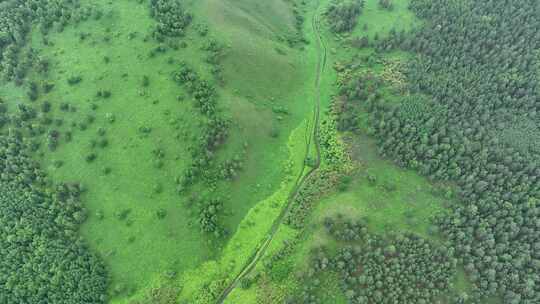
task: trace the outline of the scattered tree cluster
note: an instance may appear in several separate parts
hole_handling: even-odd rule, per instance
[[[540,303],[540,225],[540,178],[539,155],[535,144],[527,144],[536,140],[540,106],[538,50],[540,46],[540,5],[532,0],[514,2],[486,0],[463,2],[413,0],[410,6],[418,16],[425,19],[426,25],[405,38],[401,35],[393,35],[377,49],[386,50],[398,47],[419,54],[405,69],[410,95],[397,104],[383,101],[381,97],[365,91],[370,82],[363,78],[343,92],[349,103],[361,103],[371,110],[371,125],[379,140],[380,153],[395,159],[399,165],[414,168],[432,179],[457,182],[460,190],[461,203],[451,206],[451,214],[438,220],[443,235],[451,241],[455,252],[480,296],[502,295],[505,303]]]
[[[192,20],[192,15],[185,10],[181,0],[151,0],[150,3],[152,17],[156,19],[157,25],[153,35],[159,40],[163,40],[164,37],[171,36],[183,36],[186,28],[188,27]]]
[[[224,80],[222,72],[221,60],[224,54],[225,47],[216,40],[214,39],[209,39],[202,48],[202,50],[207,52],[206,62],[212,66],[211,71],[214,77],[220,84],[224,84]]]
[[[190,67],[186,63],[182,63],[177,73],[175,73],[174,78],[178,84],[183,85],[195,100],[195,105],[206,119],[201,137],[198,141],[198,147],[192,150],[192,155],[193,161],[180,182],[180,188],[181,192],[187,187],[192,184],[204,173],[205,169],[209,168],[217,150],[226,141],[228,130],[228,122],[220,116],[216,107],[217,103],[216,89],[212,84],[205,80],[201,79],[197,72]]]
[[[337,33],[348,32],[352,31],[355,27],[358,21],[358,17],[362,12],[364,5],[364,0],[334,0],[328,7],[325,13],[330,26],[332,30]]]
[[[196,107],[200,110],[203,115],[210,117],[216,115],[216,103],[217,105],[216,91],[215,87],[210,83],[200,77],[198,73],[185,62],[182,62],[179,66],[178,70],[174,75],[174,80],[179,84],[185,87],[186,89],[194,98]]]
[[[38,151],[44,143],[50,151],[55,151],[63,139],[66,142],[70,141],[73,135],[73,131],[61,131],[65,123],[63,118],[55,117],[50,113],[53,107],[49,101],[45,100],[38,104],[21,103],[8,107],[7,103],[0,98],[0,129],[5,126],[9,127],[20,132],[29,143],[29,148],[33,151]],[[95,118],[92,114],[88,114],[85,118],[83,118],[78,121],[72,121],[70,127],[74,129],[86,130],[88,126],[94,122]],[[70,113],[77,111],[77,108],[68,103],[63,103],[59,105],[59,110]],[[104,142],[95,142],[95,146]]]
[[[20,134],[0,135],[0,201],[0,234],[0,303],[106,303],[107,277],[105,267],[98,257],[89,251],[86,245],[79,237],[78,228],[85,218],[85,212],[79,200],[79,195],[84,190],[79,184],[60,185],[52,188],[47,186],[46,179],[37,164],[30,160],[27,152],[28,148],[22,141]]]
[[[33,25],[37,25],[42,34],[46,35],[55,25],[60,32],[68,23],[77,23],[88,18],[94,14],[94,10],[90,7],[81,7],[78,0],[8,0],[0,2],[0,73],[6,80],[14,80],[17,84],[21,84],[26,74],[30,68],[34,68],[38,71],[46,72],[48,68],[48,62],[40,57],[31,49],[23,52],[28,39],[28,34]]]
[[[224,179],[233,179],[242,166],[242,157],[234,157],[233,159],[226,161],[217,168],[217,173],[210,169],[213,165],[216,152],[219,148],[226,140],[228,133],[229,123],[221,114],[217,108],[217,93],[215,87],[209,82],[200,78],[197,72],[185,63],[181,63],[179,70],[174,76],[175,81],[180,85],[184,86],[188,92],[194,99],[196,107],[204,117],[203,130],[201,136],[197,141],[198,145],[191,151],[192,161],[191,166],[187,168],[183,176],[178,179],[178,192],[183,193],[201,178],[209,185],[214,185],[217,177]],[[200,203],[199,223],[203,232],[208,232],[216,234],[217,236],[222,235],[225,231],[218,225],[218,214],[222,208],[222,202],[218,200],[215,200],[204,203]]]
[[[238,173],[242,170],[244,164],[245,154],[245,150],[243,154],[238,154],[231,158],[226,160],[218,166],[218,175],[220,179],[227,180],[231,180],[237,177]]]
[[[202,195],[191,193],[184,202],[184,208],[190,209],[189,214],[193,215],[197,220],[191,224],[196,224],[202,233],[211,234],[217,238],[225,236],[229,232],[222,226],[221,218],[224,212],[224,200],[214,192],[209,192]]]
[[[219,222],[219,215],[223,208],[223,202],[218,199],[213,199],[209,200],[204,200],[199,203],[199,221],[200,229],[204,232],[208,233],[212,233],[219,237],[224,233],[224,231]]]
[[[387,235],[381,236],[369,233],[366,224],[363,220],[349,220],[339,216],[324,219],[325,230],[336,240],[341,242],[336,254],[329,254],[325,248],[318,248],[313,251],[311,265],[307,272],[307,284],[295,299],[290,300],[290,303],[321,303],[315,292],[321,288],[318,276],[325,272],[336,272],[341,279],[341,287],[349,304],[378,303],[433,303],[445,295],[451,286],[451,280],[455,273],[456,261],[451,258],[452,250],[443,246],[438,246],[414,234]]]
[[[303,43],[308,43],[304,35],[304,25],[305,23],[304,10],[306,2],[301,0],[300,5],[296,2],[292,3],[293,7],[292,12],[293,12],[295,29],[294,33],[287,35],[286,40],[290,47],[293,47]]]

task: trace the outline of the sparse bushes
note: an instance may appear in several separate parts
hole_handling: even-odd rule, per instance
[[[144,75],[142,79],[141,85],[144,87],[148,87],[150,84],[150,80],[148,76],[146,75]]]
[[[97,154],[92,152],[88,154],[87,154],[85,158],[86,162],[90,163],[94,161],[97,157]]]
[[[231,180],[235,178],[239,172],[243,167],[243,159],[245,156],[236,155],[231,159],[229,159],[225,161],[219,166],[218,170],[218,174],[221,179]]]
[[[298,7],[298,3],[293,3],[293,14],[295,21],[294,25],[295,27],[295,32],[287,36],[286,39],[290,47],[299,46],[297,45],[305,44],[308,42],[305,37],[303,31],[305,20],[304,15],[303,8],[307,4],[303,1],[300,3],[302,7]]]
[[[114,215],[118,220],[122,221],[126,220],[128,216],[131,212],[131,209],[128,208],[126,209],[117,210]]]
[[[156,213],[157,218],[160,219],[164,219],[167,215],[167,211],[164,209],[159,209]]]
[[[34,101],[38,99],[39,96],[38,87],[37,83],[33,82],[30,82],[29,85],[29,91],[28,89],[27,95],[30,100],[30,101]]]
[[[100,89],[96,94],[97,97],[106,99],[110,98],[112,94],[110,90],[102,89]]]

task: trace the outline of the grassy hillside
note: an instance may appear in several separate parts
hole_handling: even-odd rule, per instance
[[[132,1],[99,1],[90,3],[101,11],[99,19],[86,21],[43,38],[38,31],[32,32],[31,45],[45,58],[50,58],[50,72],[46,79],[36,73],[28,76],[35,81],[54,84],[54,89],[37,97],[35,105],[51,104],[45,116],[53,120],[47,131],[57,131],[61,134],[59,146],[50,152],[44,140],[37,154],[53,181],[79,181],[88,189],[83,200],[90,216],[80,232],[106,261],[112,278],[111,293],[115,302],[145,294],[147,288],[169,278],[175,278],[206,260],[219,257],[224,239],[208,243],[212,237],[201,235],[190,196],[178,196],[176,182],[190,163],[190,152],[197,142],[203,117],[194,109],[188,93],[171,79],[180,62],[188,62],[206,79],[212,80],[210,66],[205,63],[206,55],[201,49],[214,37],[227,48],[222,61],[224,84],[219,89],[219,106],[233,123],[228,142],[219,153],[219,162],[245,153],[244,168],[238,178],[230,182],[221,182],[212,188],[198,188],[198,196],[223,196],[225,212],[223,223],[232,234],[250,209],[276,191],[289,172],[280,165],[290,158],[287,143],[290,132],[295,129],[311,110],[309,90],[305,90],[306,83],[312,84],[311,62],[315,59],[304,56],[299,49],[289,47],[283,38],[295,34],[291,3],[279,1],[261,4],[250,1],[200,1],[189,7],[195,17],[193,27],[175,44],[158,43],[149,34],[156,21],[150,16],[148,3]],[[15,104],[25,96],[27,88],[6,83],[1,96]],[[201,36],[198,29],[209,28],[208,36]]]
[[[229,110],[236,126],[229,146],[248,144],[245,170],[242,175],[227,188],[234,214],[228,220],[231,230],[257,202],[272,194],[279,185],[284,173],[277,165],[289,158],[286,146],[288,134],[303,121],[311,110],[312,91],[306,89],[313,80],[312,69],[315,59],[313,55],[305,56],[305,53],[295,48],[289,48],[287,44],[276,37],[275,31],[281,35],[288,35],[294,32],[291,21],[291,3],[280,1],[271,1],[265,5],[250,1],[202,1],[197,4],[196,14],[203,17],[219,41],[227,46],[226,55],[223,61],[225,85],[223,94],[225,107]],[[245,13],[249,8],[249,15],[259,16],[247,18]],[[259,11],[265,6],[264,15]],[[289,22],[283,24],[281,17]],[[272,26],[272,32],[267,28]],[[258,28],[262,30],[252,31]]]
[[[196,207],[192,205],[192,197],[221,197],[224,202],[224,217],[220,220],[233,238],[239,224],[253,207],[278,194],[286,177],[294,174],[295,167],[284,166],[295,152],[288,147],[289,134],[311,115],[313,92],[307,88],[314,82],[313,67],[316,58],[287,43],[289,37],[297,35],[294,23],[293,3],[286,1],[271,1],[263,4],[252,1],[199,1],[185,4],[195,17],[185,37],[159,44],[150,34],[156,22],[151,16],[148,2],[127,1],[84,3],[96,7],[99,16],[50,34],[46,38],[36,30],[31,33],[31,47],[37,50],[43,58],[50,58],[50,68],[47,77],[31,72],[29,79],[38,83],[55,84],[50,92],[41,92],[34,104],[51,106],[42,119],[52,119],[46,131],[61,133],[58,147],[48,150],[46,136],[36,153],[53,182],[72,181],[81,182],[87,190],[83,199],[89,215],[80,233],[106,262],[111,277],[110,292],[114,303],[124,303],[130,298],[141,298],[147,294],[150,287],[177,280],[182,283],[183,272],[194,269],[204,261],[221,258],[221,249],[229,238],[216,240],[199,232]],[[193,194],[181,195],[177,194],[177,181],[191,163],[190,152],[196,146],[204,119],[193,106],[187,91],[172,80],[172,74],[177,71],[180,62],[188,62],[204,78],[216,83],[203,49],[211,39],[226,47],[220,61],[224,83],[218,85],[219,107],[231,123],[230,136],[216,158],[219,163],[236,156],[243,157],[244,164],[238,177],[231,181],[222,181],[210,187],[204,185],[198,186]],[[24,99],[28,88],[5,83],[1,95],[14,105]],[[303,148],[301,144],[294,147],[302,155]],[[208,34],[200,35],[203,28],[208,28]],[[273,222],[271,217],[263,219],[269,223]]]
[[[52,109],[48,114],[53,117],[63,117],[64,123],[58,127],[64,134],[71,131],[73,139],[68,143],[65,135],[58,149],[50,153],[46,147],[37,155],[43,155],[42,161],[54,181],[80,181],[89,189],[84,200],[90,216],[80,232],[107,262],[113,281],[111,288],[115,294],[127,295],[145,288],[149,283],[168,273],[175,273],[194,266],[213,254],[198,233],[193,217],[185,207],[186,200],[176,193],[175,178],[184,170],[189,159],[189,149],[198,138],[200,118],[189,101],[178,98],[187,94],[171,80],[171,75],[180,60],[187,60],[200,67],[202,74],[209,75],[208,69],[203,63],[201,51],[202,39],[190,38],[187,49],[173,50],[164,45],[166,51],[153,55],[158,45],[147,35],[154,21],[150,18],[148,4],[130,1],[92,3],[102,9],[103,17],[97,21],[89,21],[49,36],[48,45],[44,45],[38,32],[32,38],[32,47],[39,49],[43,55],[52,59],[50,77],[46,80],[56,85],[52,91],[38,99],[37,104],[49,100]],[[79,76],[83,80],[77,85],[68,84],[68,77]],[[60,107],[67,102],[71,107],[65,115]],[[110,97],[98,97],[100,91],[110,92]],[[90,162],[85,159],[94,152],[97,158]],[[160,219],[157,212],[164,212],[168,215]],[[144,76],[148,77],[148,85],[143,84]],[[155,156],[158,149],[163,155]]]

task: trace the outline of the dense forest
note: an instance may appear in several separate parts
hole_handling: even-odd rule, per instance
[[[78,227],[85,219],[86,215],[78,196],[85,190],[80,184],[62,184],[52,187],[48,185],[46,177],[35,162],[28,157],[28,149],[19,133],[0,135],[0,169],[1,173],[0,186],[0,263],[0,303],[106,303],[107,275],[104,265],[96,255],[90,252],[78,233]]]
[[[538,160],[538,111],[540,106],[538,52],[540,45],[540,7],[537,1],[479,1],[461,2],[413,0],[409,6],[426,24],[406,36],[395,31],[386,39],[376,42],[376,48],[381,52],[400,49],[417,54],[405,67],[406,85],[401,89],[409,95],[399,103],[391,102],[375,92],[385,83],[375,76],[366,74],[351,78],[342,85],[342,93],[348,100],[343,108],[341,128],[355,130],[357,122],[350,112],[360,104],[372,112],[370,118],[372,129],[379,141],[379,150],[381,154],[392,158],[401,166],[415,169],[434,180],[455,182],[459,187],[458,196],[462,203],[450,206],[450,212],[436,220],[442,235],[450,241],[452,248],[475,287],[475,297],[480,298],[502,294],[505,303],[536,303],[540,301],[540,254],[539,207],[540,187]]]
[[[368,303],[432,303],[448,292],[452,277],[455,271],[456,261],[451,258],[451,251],[444,247],[437,246],[419,236],[411,234],[388,235],[380,236],[369,232],[365,221],[361,219],[355,220],[346,219],[341,215],[325,218],[324,222],[325,232],[341,244],[337,253],[331,253],[325,247],[313,249],[309,268],[304,276],[306,282],[299,296],[288,299],[287,303],[307,303],[311,304],[322,303],[317,293],[321,283],[321,275],[330,272],[337,273],[340,278],[340,284],[349,303],[361,304]]]

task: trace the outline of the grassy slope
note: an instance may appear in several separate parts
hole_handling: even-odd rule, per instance
[[[313,30],[311,22],[313,15],[321,12],[316,10],[316,2],[314,1],[306,5],[307,11],[305,15],[304,33],[310,43],[306,48],[304,55],[308,58],[313,58],[310,71],[313,76],[316,72],[316,58],[319,56],[315,47],[315,34]],[[283,241],[292,239],[297,235],[297,231],[294,230],[285,225],[281,225],[262,261],[258,263],[255,273],[261,270],[265,260],[279,250],[283,245]],[[239,288],[234,289],[227,299],[225,303],[255,303],[258,296],[258,292],[262,291],[265,287],[258,289],[253,285],[250,289],[246,290]],[[321,88],[321,119],[325,116],[324,109],[328,108],[331,93],[332,93],[333,82],[326,75],[322,77]],[[305,89],[315,93],[314,81],[314,77],[312,82],[308,82]],[[327,67],[326,71],[330,73],[334,73],[333,69]],[[312,147],[310,150],[315,151]]]
[[[112,287],[122,287],[128,292],[145,286],[165,271],[174,271],[195,265],[209,253],[194,229],[187,226],[189,218],[181,206],[171,184],[185,163],[189,140],[176,141],[172,136],[177,130],[170,122],[174,121],[189,134],[198,134],[194,112],[189,103],[181,104],[176,101],[176,96],[182,93],[169,79],[173,67],[165,64],[166,57],[147,59],[148,54],[155,46],[152,42],[144,43],[142,38],[153,24],[146,4],[137,4],[132,1],[95,1],[96,5],[104,8],[105,15],[101,20],[82,23],[76,28],[68,27],[62,32],[49,35],[53,46],[42,46],[40,34],[33,34],[32,46],[50,58],[52,65],[49,80],[55,83],[55,89],[36,102],[48,100],[53,104],[52,117],[61,117],[65,123],[60,127],[50,127],[62,131],[73,130],[73,142],[68,144],[63,141],[59,149],[51,153],[46,150],[42,161],[51,178],[56,181],[81,181],[89,190],[84,199],[90,217],[80,232],[106,261],[113,280]],[[99,127],[106,127],[109,144],[104,150],[96,149],[98,160],[88,165],[83,158],[91,151],[90,140],[100,139],[96,132]],[[165,169],[159,171],[152,166],[152,149],[166,148]],[[84,121],[87,114],[95,115],[95,122],[83,131],[70,124]],[[151,83],[146,96],[138,95],[142,75],[149,75]],[[195,48],[172,55],[176,58],[190,57],[200,62]],[[24,96],[23,90],[8,84],[8,90],[3,90],[8,97]],[[58,109],[61,102],[68,102],[77,108],[77,112],[64,114]],[[84,80],[77,86],[69,86],[65,80],[72,75],[80,75]],[[103,101],[95,97],[99,89],[111,90],[112,96]],[[157,221],[156,211],[160,208],[167,210],[169,215],[164,221]],[[142,126],[152,127],[153,131],[148,138],[143,137],[137,129]],[[115,219],[115,213],[123,210],[131,210],[125,221]],[[164,187],[163,194],[155,195],[152,188],[158,184]],[[61,159],[65,165],[57,170],[51,163]],[[83,42],[79,41],[81,31],[92,34]],[[109,113],[117,117],[113,125],[106,118]],[[138,32],[137,38],[131,40],[126,37],[130,32]],[[96,111],[89,110],[91,102],[99,105]],[[105,166],[112,170],[109,175],[102,174]],[[180,258],[176,252],[186,252],[185,258]],[[102,221],[95,214],[99,212],[105,216]],[[104,56],[110,57],[110,63],[105,65]],[[104,41],[104,37],[111,37],[110,43]],[[133,244],[127,241],[134,237]]]
[[[112,289],[125,286],[124,296],[114,298],[114,303],[128,302],[126,295],[134,291],[134,299],[143,296],[146,287],[159,285],[165,272],[173,271],[179,273],[180,282],[185,282],[182,273],[199,265],[202,261],[219,256],[219,251],[210,249],[200,235],[184,199],[174,193],[174,178],[180,174],[189,160],[187,150],[198,133],[198,116],[187,99],[182,103],[176,101],[177,95],[187,95],[169,79],[176,66],[167,63],[170,57],[175,61],[186,60],[209,80],[208,64],[203,63],[203,53],[199,50],[204,40],[191,31],[187,37],[189,47],[148,58],[148,54],[157,44],[151,39],[144,43],[142,38],[155,23],[148,15],[147,4],[124,0],[115,2],[99,1],[93,3],[104,8],[105,15],[100,21],[91,21],[50,36],[53,47],[43,47],[38,33],[34,38],[34,46],[53,58],[51,78],[56,84],[55,90],[43,98],[51,101],[56,110],[61,101],[69,101],[78,108],[77,113],[65,114],[53,110],[55,116],[65,116],[65,129],[69,129],[69,121],[81,121],[89,112],[90,101],[99,105],[95,113],[96,121],[84,131],[74,131],[73,143],[63,145],[54,153],[45,152],[43,161],[55,181],[82,181],[90,189],[84,199],[91,216],[81,231],[95,250],[101,253],[109,266],[113,280]],[[223,159],[248,145],[248,157],[244,172],[232,183],[220,183],[217,193],[227,198],[226,210],[231,216],[226,217],[225,224],[233,233],[246,214],[257,214],[256,210],[268,208],[266,202],[279,199],[272,208],[285,201],[283,180],[297,167],[287,169],[282,165],[289,159],[303,154],[303,145],[287,146],[292,129],[306,130],[300,124],[311,110],[311,91],[303,89],[306,83],[313,84],[311,68],[314,59],[284,45],[279,37],[290,34],[293,20],[290,4],[277,0],[260,5],[253,1],[208,1],[195,2],[196,23],[208,24],[213,36],[229,47],[223,63],[226,86],[220,89],[221,105],[234,122],[231,137],[219,157]],[[267,230],[247,225],[253,218],[249,215],[219,261],[240,258],[236,241],[249,234],[249,241],[242,251],[249,255],[258,237]],[[110,145],[102,151],[97,148],[98,158],[93,164],[86,164],[83,159],[90,151],[89,142],[97,137],[97,127],[105,127]],[[151,151],[156,148],[165,150],[164,167],[160,170],[153,167]],[[78,74],[84,78],[78,86],[67,86],[66,78]],[[253,216],[262,228],[272,222],[272,216]],[[18,87],[2,90],[9,96],[21,97],[25,94]],[[151,83],[142,97],[140,84],[143,75],[148,75]],[[112,96],[104,101],[95,97],[99,89],[111,90]],[[126,220],[120,221],[113,215],[122,210],[130,210]],[[166,209],[167,217],[159,222],[156,215],[157,209]],[[152,127],[150,136],[142,136],[138,127]],[[52,161],[63,159],[66,164],[58,170],[53,167]],[[278,107],[287,109],[290,114],[277,114],[271,110]],[[92,34],[84,42],[78,41],[81,31]],[[105,116],[113,113],[117,120],[110,125]],[[102,173],[103,167],[110,167],[112,172],[106,176]],[[202,272],[202,282],[213,274]],[[153,193],[156,186],[163,187],[162,193]],[[135,39],[128,39],[128,33],[137,32]],[[280,134],[276,139],[269,135],[273,130]],[[104,213],[104,219],[98,219],[97,212]],[[227,253],[230,248],[237,248],[233,254]],[[104,61],[104,56],[111,58],[107,65]],[[107,35],[109,42],[103,40]]]
[[[282,182],[290,174],[295,175],[298,159],[292,168],[286,169],[281,165],[287,160],[303,154],[302,144],[296,144],[287,148],[288,134],[295,128],[303,131],[303,127],[297,127],[312,106],[304,100],[310,100],[310,92],[304,89],[304,83],[311,83],[311,73],[304,70],[304,66],[310,66],[311,57],[304,58],[298,50],[288,49],[276,37],[278,30],[287,35],[292,26],[289,5],[281,1],[274,1],[261,10],[256,2],[214,1],[200,1],[194,6],[196,16],[209,26],[214,36],[229,48],[223,63],[226,86],[221,92],[223,108],[227,108],[235,123],[230,139],[222,154],[231,154],[247,143],[248,157],[244,172],[232,184],[222,183],[217,190],[229,199],[226,208],[233,215],[226,218],[226,225],[232,232],[236,231],[239,222],[243,223],[221,255],[216,260],[218,265],[230,265],[234,263],[239,267],[255,245],[277,214],[278,206],[285,200],[288,184]],[[196,287],[193,294],[190,293],[190,283],[204,282],[205,285],[215,272],[222,274],[223,268],[211,269],[215,262],[211,261],[198,269],[181,276],[180,282],[184,287],[183,298],[197,297],[202,289]],[[288,109],[289,114],[276,114],[271,110],[277,107]],[[270,134],[275,128],[280,135],[273,139]],[[194,252],[182,252],[181,257],[194,255]],[[285,55],[276,50],[287,50]],[[256,205],[255,209],[249,210]]]
[[[106,216],[102,221],[89,220],[83,232],[105,256],[113,272],[114,286],[120,285],[146,287],[159,284],[165,271],[178,271],[182,285],[198,280],[189,274],[184,277],[183,272],[196,266],[212,254],[194,228],[190,226],[191,216],[169,185],[185,163],[186,147],[174,142],[166,135],[176,132],[164,124],[170,120],[161,114],[167,109],[175,114],[177,88],[169,80],[170,70],[165,62],[170,57],[189,61],[208,77],[199,47],[202,42],[196,35],[189,35],[190,47],[183,53],[161,56],[161,59],[144,60],[141,66],[132,64],[134,56],[125,56],[135,48],[133,41],[121,40],[135,24],[143,30],[153,22],[148,18],[146,5],[139,6],[138,12],[121,6],[135,3],[115,2],[115,13],[103,27],[126,28],[119,37],[113,39],[114,47],[104,46],[103,53],[111,58],[113,63],[117,54],[128,58],[109,69],[112,74],[102,80],[106,89],[111,89],[113,96],[99,111],[116,114],[115,130],[110,133],[122,143],[122,147],[111,139],[110,151],[98,158],[99,164],[91,164],[94,169],[65,166],[53,177],[63,180],[69,179],[82,180],[89,185],[88,206],[91,211],[102,210]],[[278,31],[286,32],[292,27],[292,17],[282,18],[290,13],[290,7],[280,0],[260,11],[255,2],[200,1],[194,8],[198,21],[208,24],[213,35],[229,47],[223,65],[227,85],[220,91],[222,104],[234,121],[231,138],[222,152],[221,159],[248,145],[248,158],[245,171],[235,182],[219,184],[218,192],[228,198],[226,208],[232,215],[226,218],[226,226],[234,232],[238,224],[257,202],[257,208],[248,214],[257,213],[258,208],[269,208],[265,202],[272,202],[270,213],[249,216],[218,261],[237,261],[237,266],[257,243],[257,237],[264,233],[274,217],[276,206],[285,201],[283,180],[287,174],[282,165],[291,155],[302,155],[301,144],[294,151],[287,149],[288,134],[297,126],[311,108],[310,91],[304,89],[304,83],[311,83],[311,74],[303,70],[303,66],[311,66],[309,57],[305,58],[298,50],[287,49],[276,37]],[[126,90],[106,85],[117,82],[126,66],[136,70],[127,73],[140,74],[140,70],[149,75],[161,75],[160,79],[154,80],[149,94],[159,91],[161,96],[138,98],[135,90],[128,95]],[[84,61],[95,64],[82,73],[89,73],[82,78],[100,78],[106,67],[100,67],[101,53],[94,48],[81,48],[77,55],[66,51],[58,61],[84,70]],[[197,132],[192,110],[184,105],[179,111],[183,116],[179,127],[188,129],[186,133],[193,136]],[[152,168],[150,151],[156,147],[166,150],[166,164],[161,172]],[[81,136],[78,143],[58,152],[59,157],[70,157],[78,154],[87,138]],[[113,212],[130,208],[128,219],[133,222],[128,227],[111,216]],[[141,139],[134,123],[154,128],[150,137]],[[114,169],[105,185],[99,171],[102,162]],[[79,47],[74,34],[60,43],[68,49]],[[158,222],[155,213],[158,208],[165,208],[169,214],[165,220]],[[81,84],[81,90],[86,89],[85,98],[93,95],[96,86],[87,87]],[[276,107],[286,108],[290,114],[276,114],[271,110]],[[160,195],[152,194],[152,187],[162,185],[164,190]],[[213,274],[204,264],[202,282]],[[134,80],[130,83],[117,85],[123,88],[138,87]],[[276,128],[280,136],[274,140],[269,134]],[[155,44],[140,45],[142,50],[148,51]],[[134,244],[127,245],[127,238],[136,235]],[[259,222],[261,227],[244,224],[251,221]],[[128,299],[122,296],[114,302],[123,303]],[[85,58],[83,62],[70,61],[71,58]],[[88,31],[95,31],[97,25],[89,25]],[[145,293],[144,289],[139,289],[136,298]],[[161,100],[156,106],[151,102],[156,99]],[[123,114],[129,110],[125,124]],[[136,108],[127,106],[138,101]],[[130,79],[141,80],[141,74]],[[286,55],[276,49],[286,50]]]
[[[208,285],[217,280],[225,279],[229,280],[239,273],[257,246],[261,244],[272,224],[274,219],[278,216],[286,201],[289,194],[295,183],[296,175],[300,171],[305,153],[305,134],[307,125],[305,122],[293,131],[289,139],[288,146],[290,153],[290,160],[278,165],[284,169],[287,173],[278,190],[274,194],[262,201],[252,208],[239,225],[238,229],[225,248],[220,258],[206,263],[199,268],[187,273],[181,280],[183,287],[181,299],[193,303],[205,303],[205,295]]]
[[[233,232],[237,224],[256,203],[269,196],[277,190],[284,176],[282,168],[278,165],[288,158],[287,142],[289,133],[297,127],[311,109],[311,92],[305,89],[307,83],[312,83],[314,77],[309,68],[316,58],[303,56],[302,52],[296,49],[290,49],[278,39],[279,34],[284,35],[292,31],[292,19],[290,3],[280,0],[274,0],[264,4],[253,1],[227,1],[206,0],[198,2],[196,14],[205,18],[216,38],[229,48],[223,62],[226,85],[224,104],[230,111],[237,125],[235,129],[229,146],[238,146],[244,142],[248,143],[248,157],[243,174],[225,189],[231,201],[229,208],[234,214],[227,219],[227,225]],[[273,109],[284,108],[289,114],[274,113]],[[273,131],[280,135],[276,138],[270,136]],[[285,54],[278,53],[277,49],[283,50]]]
[[[175,191],[174,177],[180,175],[189,160],[188,148],[198,133],[198,116],[189,101],[178,102],[176,96],[186,94],[170,79],[176,65],[165,63],[171,57],[175,62],[186,60],[198,67],[203,75],[208,76],[199,47],[202,41],[193,38],[189,48],[149,58],[149,53],[157,44],[151,39],[146,42],[142,40],[155,22],[150,18],[147,4],[130,1],[97,1],[92,3],[104,8],[104,17],[98,21],[85,22],[76,28],[68,27],[63,33],[51,35],[52,47],[43,47],[38,39],[34,39],[34,47],[41,48],[44,54],[53,58],[54,66],[50,77],[57,86],[45,99],[50,100],[55,108],[64,100],[78,107],[77,113],[63,115],[67,120],[80,121],[89,113],[90,101],[97,104],[96,121],[84,131],[74,130],[74,142],[62,145],[56,152],[46,153],[43,161],[53,179],[59,181],[81,181],[90,189],[84,199],[91,216],[82,228],[82,234],[107,261],[113,281],[112,288],[125,288],[124,295],[142,289],[168,271],[178,272],[193,267],[210,256],[211,252],[199,235],[197,228],[191,225],[192,218]],[[90,151],[90,140],[98,139],[97,130],[100,126],[106,128],[109,146],[102,150],[97,149],[97,160],[89,165],[83,159]],[[165,150],[163,169],[154,168],[152,152],[155,148]],[[79,85],[69,86],[65,79],[72,75],[80,75],[84,79]],[[95,98],[96,92],[101,89],[110,90],[112,94],[108,99]],[[151,85],[147,88],[141,88],[142,75],[149,75]],[[124,221],[119,220],[114,214],[126,210],[131,210]],[[159,221],[155,213],[160,209],[168,211],[165,219]],[[55,160],[63,160],[66,164],[57,170],[50,164]],[[78,35],[82,32],[91,33],[90,37],[81,43]],[[153,130],[146,136],[139,131],[139,127],[148,127]],[[112,114],[117,118],[112,124],[107,121],[107,114]],[[104,166],[112,170],[107,176],[103,174]],[[135,39],[129,39],[128,34],[137,32]],[[101,221],[96,215],[99,211],[105,216]],[[155,187],[163,188],[162,193],[156,193]],[[105,63],[104,56],[110,57],[110,63]],[[104,37],[109,37],[111,42],[105,42]]]

